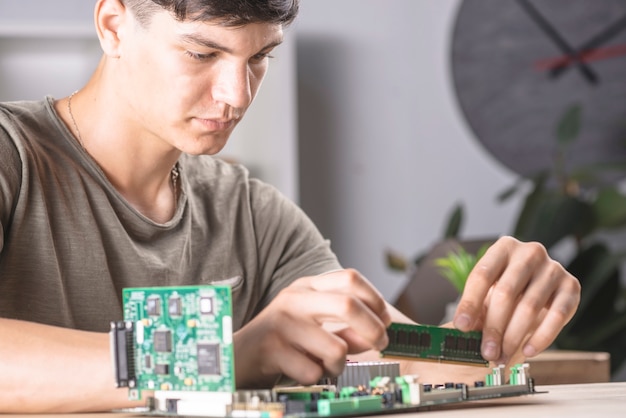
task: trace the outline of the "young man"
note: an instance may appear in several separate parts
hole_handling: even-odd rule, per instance
[[[305,215],[273,188],[248,177],[245,169],[209,157],[220,151],[255,96],[268,67],[269,54],[283,39],[283,29],[297,15],[297,0],[97,0],[94,22],[105,54],[88,85],[65,99],[2,104],[0,112],[0,285],[0,412],[96,411],[129,406],[126,390],[113,388],[108,339],[108,321],[122,319],[121,292],[123,287],[215,283],[231,283],[234,296],[236,379],[239,387],[270,387],[282,374],[309,385],[324,375],[336,375],[343,369],[347,354],[356,359],[373,358],[387,343],[385,328],[392,321],[408,320],[386,303],[369,282],[354,270],[343,270],[326,242]],[[580,297],[580,285],[540,245],[502,238],[488,251],[469,279],[453,324],[462,330],[479,329],[484,331],[482,353],[490,360],[508,362],[545,350],[574,313]],[[446,372],[470,374],[469,369],[407,362],[404,370],[443,380]]]

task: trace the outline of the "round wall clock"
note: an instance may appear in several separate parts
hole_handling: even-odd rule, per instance
[[[567,157],[567,164],[571,168],[597,163],[626,162],[626,0],[465,0],[460,4],[454,25],[451,52],[452,76],[460,107],[475,136],[494,157],[519,174],[527,177],[552,166],[557,148],[556,131],[559,120],[571,105],[580,105],[582,109],[581,130]]]

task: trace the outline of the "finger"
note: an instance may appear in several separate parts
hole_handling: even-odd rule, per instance
[[[335,272],[320,276],[323,280],[315,280],[311,283],[313,288],[322,291],[332,291],[337,289],[337,286],[354,295],[360,300],[387,325],[391,322],[391,316],[388,311],[386,302],[381,293],[366,279],[357,271],[353,269],[347,269],[340,272]]]
[[[325,331],[321,328],[317,326],[305,326],[300,325],[295,332],[293,328],[289,328],[289,332],[294,334],[295,341],[298,342],[294,346],[298,348],[318,364],[322,366],[323,376],[336,376],[340,375],[344,368],[346,363],[346,357],[348,353],[348,344],[337,335]],[[321,376],[314,375],[317,382]],[[296,374],[295,378],[300,379]]]
[[[562,329],[571,319],[574,315],[580,300],[580,283],[572,276],[568,276],[566,281],[561,285],[552,302],[545,317],[526,344],[523,349],[523,354],[528,357],[532,357],[547,348],[557,336]]]
[[[388,326],[391,322],[391,316],[387,309],[387,305],[381,293],[366,279],[357,271],[353,269],[340,270],[317,276],[307,277],[302,280],[301,284],[308,286],[312,289],[323,292],[336,292],[347,293],[353,295],[360,300]]]
[[[563,268],[556,262],[550,262],[543,268],[542,272],[535,277],[528,286],[524,294],[515,305],[515,309],[507,326],[504,334],[502,346],[502,355],[507,358],[520,349],[522,343],[536,328],[545,314],[546,306],[550,305],[552,302],[563,275]]]
[[[326,331],[315,324],[300,321],[294,318],[290,319],[285,318],[281,327],[283,331],[280,335],[283,341],[282,346],[274,351],[274,364],[279,364],[282,373],[301,382],[306,381],[310,384],[316,383],[323,375],[330,376],[336,376],[340,374],[345,366],[348,349],[348,344],[340,338],[332,333]],[[288,364],[296,358],[302,359],[301,355],[307,356],[306,367],[311,366],[311,361],[317,365],[309,370],[303,370],[304,366]]]
[[[289,312],[293,315],[298,317],[301,322],[313,321],[320,326],[328,322],[345,324],[344,327],[349,327],[363,339],[369,347],[381,350],[387,346],[388,340],[385,324],[358,298],[354,294],[331,292],[312,291],[303,286],[286,288],[277,298],[278,303],[285,307],[284,312]]]
[[[281,373],[287,376],[301,384],[306,385],[313,385],[320,381],[324,374],[323,367],[317,362],[305,353],[294,349],[285,350],[280,353],[280,362],[279,362]]]
[[[508,239],[502,238],[492,245],[476,264],[472,271],[468,277],[465,287],[457,308],[453,322],[455,327],[463,331],[469,331],[476,328],[476,323],[481,316],[484,306],[484,302],[492,286],[498,279],[504,270],[509,260],[509,246],[515,244]]]
[[[548,258],[545,248],[538,244],[529,243],[517,248],[515,257],[511,257],[509,264],[499,280],[493,287],[484,323],[482,352],[484,357],[489,360],[506,362],[506,358],[502,358],[504,337],[508,330],[513,313],[523,304],[522,310],[526,308],[535,315],[539,312],[555,289],[554,280],[550,281],[547,278],[545,262]],[[526,316],[526,326],[519,322],[517,331],[521,336],[519,342],[528,331],[531,316]],[[515,350],[508,350],[507,353],[511,355]]]
[[[370,344],[360,336],[360,335],[350,328],[344,328],[333,332],[344,341],[347,345],[347,354],[358,354],[372,349]]]

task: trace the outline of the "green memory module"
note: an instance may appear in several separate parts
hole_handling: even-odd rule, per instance
[[[481,350],[482,333],[478,331],[463,332],[453,328],[446,328],[429,325],[416,325],[397,323],[392,323],[387,330],[389,345],[381,353],[381,357],[407,358],[411,359],[485,366],[489,366],[489,362],[482,357]]]

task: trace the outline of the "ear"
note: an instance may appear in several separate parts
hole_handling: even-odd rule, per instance
[[[126,14],[127,10],[124,4],[119,0],[98,0],[94,12],[95,25],[102,49],[106,55],[115,58],[119,58],[121,54],[120,42],[124,27],[124,23],[128,21]]]

